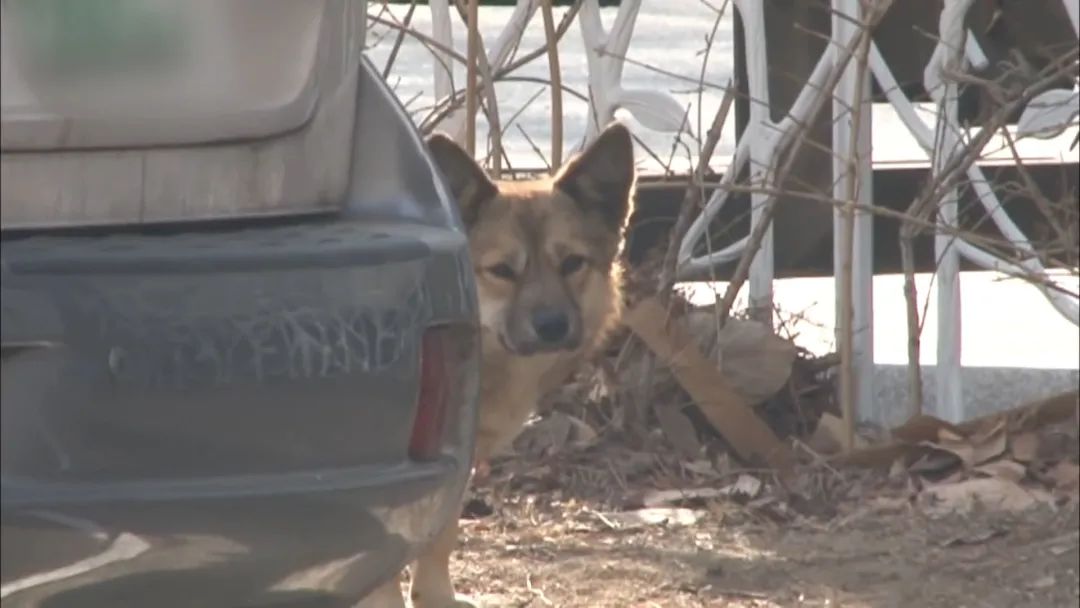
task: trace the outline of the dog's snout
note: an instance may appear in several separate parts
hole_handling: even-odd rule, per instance
[[[533,327],[538,337],[543,341],[549,343],[556,343],[565,339],[569,333],[570,327],[570,322],[568,317],[565,312],[549,309],[540,309],[533,312],[532,317],[532,321]]]

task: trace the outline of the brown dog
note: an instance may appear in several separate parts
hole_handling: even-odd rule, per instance
[[[617,123],[608,127],[581,154],[567,163],[554,178],[514,182],[492,182],[473,158],[447,137],[436,134],[427,143],[458,203],[467,228],[478,293],[482,330],[482,370],[475,461],[481,464],[516,437],[542,396],[561,385],[592,351],[618,319],[620,311],[621,257],[626,223],[632,208],[635,174],[632,140],[627,128]],[[439,535],[414,566],[410,595],[417,608],[443,608],[471,605],[456,598],[449,574],[449,557],[457,543],[458,527],[456,520]]]

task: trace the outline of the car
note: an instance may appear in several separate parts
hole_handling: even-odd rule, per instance
[[[472,463],[479,367],[479,318],[466,236],[454,202],[418,131],[363,52],[367,0],[184,3],[107,0],[88,4],[34,0],[2,3],[2,317],[2,590],[2,605],[51,607],[192,606],[347,606],[397,579],[403,567],[458,511]]]

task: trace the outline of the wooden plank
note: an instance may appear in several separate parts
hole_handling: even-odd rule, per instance
[[[743,400],[713,362],[705,357],[688,331],[680,323],[668,323],[666,309],[654,298],[648,298],[639,303],[625,315],[625,322],[670,369],[681,386],[688,392],[704,415],[740,457],[751,462],[761,462],[773,468],[783,476],[791,472],[795,463],[794,455],[785,443],[781,442],[769,428]]]

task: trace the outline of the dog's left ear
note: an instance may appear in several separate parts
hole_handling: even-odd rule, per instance
[[[436,132],[428,138],[426,143],[439,169],[444,175],[453,195],[457,201],[462,218],[466,226],[473,226],[487,202],[498,194],[498,187],[470,155],[448,136]]]
[[[635,175],[633,143],[629,130],[621,123],[614,123],[608,127],[578,156],[572,160],[560,171],[555,180],[555,187],[567,194],[587,212],[598,212],[611,229],[620,229],[624,226],[630,211]]]

